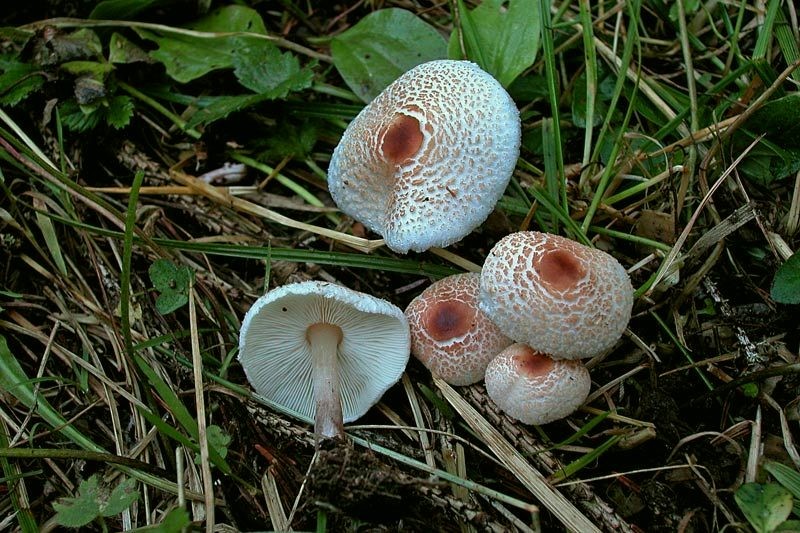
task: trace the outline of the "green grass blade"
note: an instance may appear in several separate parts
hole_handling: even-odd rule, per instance
[[[552,145],[555,168],[549,171],[555,176],[550,178],[557,180],[559,201],[564,210],[568,211],[567,197],[563,157],[563,148],[561,136],[560,123],[558,79],[558,73],[554,48],[552,20],[550,9],[551,2],[547,0],[540,0],[538,5],[540,10],[539,17],[541,21],[542,35],[542,51],[545,67],[548,95],[548,101],[550,105],[552,124]],[[545,165],[547,176],[547,161]]]
[[[560,469],[552,475],[550,481],[553,483],[558,483],[572,476],[583,468],[598,461],[600,457],[621,439],[621,435],[616,435],[609,438],[599,446],[594,449],[590,452],[584,455]]]
[[[139,189],[144,177],[144,172],[140,171],[135,174],[129,197],[125,223],[125,230],[123,238],[122,266],[120,276],[120,300],[121,328],[126,352],[129,357],[133,357],[133,348],[130,319],[130,302],[131,258],[133,239],[133,229],[135,225],[136,211]]]
[[[3,479],[0,479],[0,484],[7,484],[9,489],[8,494],[18,522],[20,529],[23,533],[37,533],[40,529],[36,522],[35,518],[29,507],[23,506],[18,491],[14,489],[16,483],[21,482],[21,478],[26,476],[19,475],[15,468],[11,464],[6,457],[0,457],[0,467],[3,473]],[[4,422],[0,421],[0,448],[7,448],[9,444]]]

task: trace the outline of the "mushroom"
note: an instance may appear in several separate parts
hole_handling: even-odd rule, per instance
[[[402,75],[365,107],[346,129],[332,156],[328,171],[328,186],[334,201],[341,210],[384,238],[387,246],[396,252],[423,251],[433,247],[443,247],[462,239],[487,218],[507,186],[518,159],[521,127],[518,110],[509,95],[493,77],[469,61],[437,60],[421,64]]]
[[[610,255],[560,236],[532,231],[510,233],[495,244],[485,261],[481,275],[479,303],[482,310],[511,338],[557,358],[567,359],[593,357],[610,348],[622,335],[630,319],[633,302],[633,291],[629,277],[620,263]]]
[[[411,353],[430,370],[452,385],[469,385],[482,380],[488,363],[503,349],[513,342],[499,330],[478,307],[477,298],[479,290],[479,273],[466,273],[446,277],[430,285],[408,305],[405,312],[411,330]]]
[[[485,383],[487,394],[498,407],[510,416],[527,424],[541,425],[567,416],[576,410],[586,399],[590,391],[591,383],[589,372],[580,360],[555,359],[524,344],[515,343],[504,350],[493,359],[486,368]]]
[[[306,419],[313,419],[317,439],[343,436],[343,423],[360,418],[401,376],[409,359],[410,339],[408,324],[402,311],[387,301],[327,282],[307,281],[283,286],[269,292],[258,299],[245,315],[240,333],[239,358],[249,381],[257,393]]]

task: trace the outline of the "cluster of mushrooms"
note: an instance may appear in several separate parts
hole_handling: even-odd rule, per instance
[[[387,301],[331,283],[312,281],[284,285],[260,297],[246,313],[241,327],[239,359],[253,388],[261,397],[291,413],[314,422],[316,439],[344,436],[343,424],[361,417],[403,375],[410,353],[451,385],[467,385],[485,379],[488,395],[504,412],[526,423],[542,424],[568,415],[584,402],[590,389],[590,376],[580,360],[606,352],[621,336],[632,313],[633,289],[624,268],[608,254],[555,235],[529,231],[510,234],[494,245],[480,273],[459,274],[432,283],[404,311]],[[388,248],[400,253],[446,246],[462,239],[486,219],[508,185],[519,154],[521,124],[515,103],[495,79],[469,61],[436,60],[412,68],[383,91],[350,123],[332,156],[328,173],[328,188],[339,209],[383,237]]]

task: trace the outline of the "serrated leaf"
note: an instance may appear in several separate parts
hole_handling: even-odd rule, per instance
[[[255,92],[271,98],[284,98],[289,92],[305,89],[311,85],[313,74],[310,70],[301,68],[299,61],[296,56],[288,52],[282,52],[273,44],[265,41],[242,47],[235,52],[233,60],[234,72],[241,85]]]
[[[774,484],[745,483],[734,494],[735,500],[745,516],[757,533],[771,533],[776,527],[787,519],[792,509],[792,494],[782,486]]]
[[[331,52],[335,66],[350,89],[365,102],[369,102],[387,86],[405,72],[417,65],[431,60],[445,58],[447,53],[447,45],[437,30],[409,11],[398,8],[389,8],[376,11],[368,15],[352,27],[334,38],[331,43]]]
[[[0,56],[0,97],[0,104],[14,106],[23,100],[32,93],[41,88],[44,84],[45,79],[44,74],[40,69],[32,65],[20,62],[13,58],[6,56]]]
[[[78,489],[78,494],[74,497],[62,498],[57,502],[53,503],[53,507],[56,512],[54,519],[60,525],[67,527],[76,528],[84,526],[90,523],[100,515],[100,506],[98,502],[99,496],[99,491],[97,475],[93,475],[88,479],[81,482]]]
[[[774,277],[770,293],[773,300],[779,303],[790,304],[800,304],[800,252],[795,252],[791,257],[780,266]]]
[[[119,95],[108,99],[108,105],[105,114],[107,123],[116,129],[120,129],[128,125],[134,113],[134,105],[133,101],[130,97],[123,95]]]
[[[105,502],[101,503],[100,508],[101,514],[106,517],[114,516],[129,508],[138,498],[139,494],[136,490],[136,481],[133,479],[127,479],[117,485],[111,492]]]
[[[296,124],[285,121],[280,123],[275,133],[265,138],[266,149],[259,153],[258,159],[262,160],[279,159],[286,157],[292,157],[305,158],[313,149],[319,136],[318,127],[314,121],[306,121]]]
[[[473,10],[468,10],[462,0],[458,0],[457,6],[461,22],[461,31],[467,59],[472,60],[496,78],[504,87],[508,87],[522,72],[534,63],[539,47],[541,21],[536,0],[485,0]],[[455,59],[464,59],[458,32],[454,30],[450,37],[448,48],[448,57]]]
[[[168,75],[179,82],[186,83],[217,69],[232,68],[237,51],[243,46],[261,42],[261,38],[254,36],[229,35],[230,33],[243,32],[266,35],[266,29],[259,13],[247,6],[230,5],[221,8],[193,24],[188,28],[202,32],[221,33],[226,35],[212,36],[205,36],[171,33],[163,35],[150,30],[136,29],[137,33],[143,38],[154,41],[159,48],[149,53],[152,58],[164,64]]]
[[[94,128],[102,121],[102,113],[97,112],[97,109],[85,110],[74,101],[68,100],[59,106],[59,115],[64,126],[70,130],[77,132],[83,132]]]

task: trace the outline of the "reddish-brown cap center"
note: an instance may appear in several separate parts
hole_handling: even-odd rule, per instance
[[[572,287],[585,276],[585,271],[582,264],[575,257],[571,252],[557,249],[544,252],[535,263],[534,266],[544,282],[556,290],[561,291],[567,290]]]
[[[554,360],[548,356],[525,345],[519,345],[518,352],[513,357],[514,362],[520,373],[521,374],[532,378],[540,376],[544,376],[551,372],[554,365]]]
[[[407,115],[398,114],[386,130],[382,138],[381,149],[385,158],[389,163],[396,164],[402,163],[418,152],[422,144],[423,137],[418,120]]]
[[[435,304],[426,316],[424,325],[425,329],[432,338],[437,341],[442,341],[462,336],[468,332],[472,326],[474,321],[475,309],[463,302],[459,301],[443,301]]]

